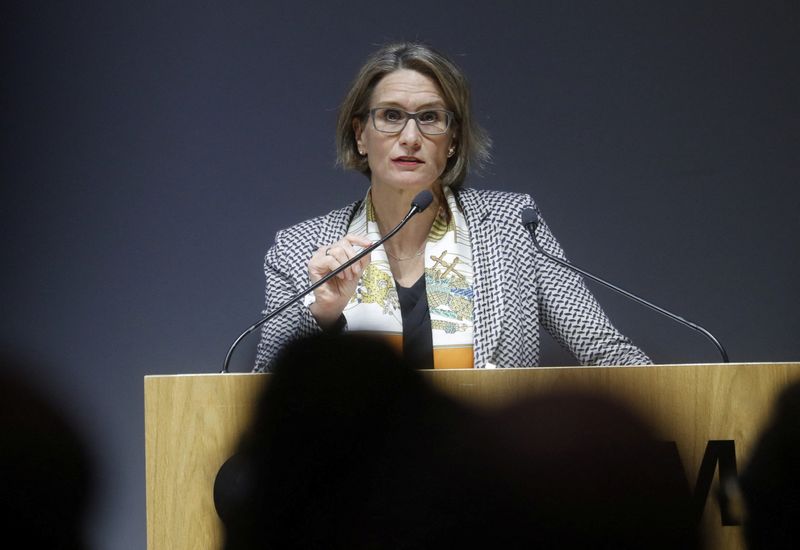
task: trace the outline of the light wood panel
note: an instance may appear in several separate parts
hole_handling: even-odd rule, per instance
[[[216,474],[235,448],[237,438],[248,422],[260,391],[269,375],[243,374],[212,375],[145,376],[145,426],[147,533],[148,549],[179,550],[218,549],[221,545],[222,526],[214,507],[212,490]]]
[[[642,367],[559,367],[523,369],[422,371],[432,384],[448,394],[480,406],[491,407],[538,392],[565,387],[583,387],[624,399],[657,427],[664,439],[675,441],[693,487],[708,440],[734,440],[740,470],[766,420],[778,391],[791,380],[800,379],[800,363],[669,365]],[[145,376],[145,414],[147,534],[149,550],[216,549],[221,545],[222,527],[214,509],[212,489],[218,469],[232,453],[238,437],[250,418],[255,404],[270,375],[257,374]],[[703,521],[709,536],[709,549],[743,549],[740,527],[721,527],[719,511],[713,498],[708,499]]]

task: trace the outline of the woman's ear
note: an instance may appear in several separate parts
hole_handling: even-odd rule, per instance
[[[362,122],[358,117],[354,117],[352,121],[352,126],[354,131],[357,148],[360,154],[364,156],[366,149],[362,139],[363,131],[363,127]]]
[[[451,140],[448,148],[448,152],[447,154],[448,158],[453,157],[456,151],[458,146],[458,141],[457,136],[455,133],[451,136]]]

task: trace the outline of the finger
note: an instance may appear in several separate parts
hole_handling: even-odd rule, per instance
[[[329,260],[331,259],[330,252],[332,248],[332,245],[326,245],[319,248],[315,251],[310,259],[308,265],[310,269],[313,266],[318,269],[323,268],[329,264]]]
[[[364,249],[369,247],[373,245],[374,243],[364,236],[354,236],[354,238],[350,241],[353,246],[358,246],[362,248],[358,250],[359,254]],[[358,267],[359,277],[370,263],[371,261],[371,252],[361,258],[358,263]]]
[[[336,245],[336,243],[331,243],[333,244],[324,245],[320,247],[316,250],[312,256],[311,261],[315,261],[318,263],[326,264],[328,259],[331,257],[331,253],[333,249]]]
[[[344,238],[339,244],[346,255],[348,260],[350,260],[361,252],[354,247],[350,239]],[[363,268],[360,260],[352,265],[346,271],[348,280],[357,280],[361,275]]]
[[[333,269],[337,269],[343,264],[347,262],[355,253],[350,244],[346,242],[339,241],[326,250],[328,259],[335,261]],[[347,268],[336,275],[338,278],[344,280],[350,280],[353,276],[351,269]]]
[[[337,268],[355,256],[365,248],[373,243],[363,235],[347,234],[337,242],[319,247],[312,258],[315,269],[319,272],[326,270],[331,271]],[[337,275],[339,279],[348,280],[360,278],[364,268],[369,264],[369,255]],[[334,258],[336,262],[331,264],[330,258]],[[308,266],[311,268],[311,261]]]
[[[362,248],[366,248],[374,244],[364,235],[347,234],[342,240],[346,241],[352,245],[350,246],[357,246]]]
[[[309,277],[311,282],[315,282],[331,273],[335,269],[338,267],[338,262],[334,259],[330,257],[324,257],[309,263]]]

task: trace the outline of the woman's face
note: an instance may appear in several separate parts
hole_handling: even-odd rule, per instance
[[[452,127],[444,134],[435,135],[423,134],[414,120],[409,119],[402,131],[395,133],[386,133],[376,130],[371,119],[363,121],[357,119],[353,121],[358,148],[361,152],[366,153],[371,172],[372,186],[388,186],[397,190],[415,192],[430,188],[438,181],[446,166],[449,151],[454,139]],[[379,81],[372,94],[368,108],[393,107],[410,113],[434,109],[448,109],[440,89],[432,79],[416,71],[401,69],[388,74]]]

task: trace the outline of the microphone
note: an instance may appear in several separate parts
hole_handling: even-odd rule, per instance
[[[600,278],[580,268],[565,260],[546,252],[540,245],[536,237],[536,230],[540,222],[540,217],[533,207],[525,207],[521,213],[521,221],[531,234],[536,249],[549,259],[573,271],[581,274],[607,287],[680,323],[701,333],[714,343],[721,355],[724,363],[728,363],[729,359],[725,350],[719,342],[709,331],[698,325],[647,301]]]
[[[380,239],[354,256],[334,270],[298,293],[276,309],[265,316],[242,333],[232,344],[224,360],[221,373],[228,373],[230,360],[235,349],[244,338],[265,323],[280,314],[290,306],[358,261],[396,234],[412,217],[426,209],[434,199],[431,191],[423,190],[416,195],[412,201],[408,212],[398,225]]]

